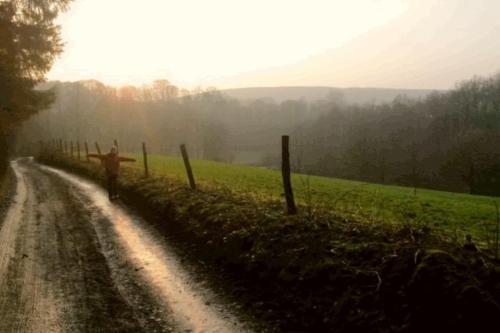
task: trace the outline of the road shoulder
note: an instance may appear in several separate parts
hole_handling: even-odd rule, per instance
[[[9,167],[4,175],[0,175],[0,229],[2,225],[16,192],[16,178],[11,168]]]

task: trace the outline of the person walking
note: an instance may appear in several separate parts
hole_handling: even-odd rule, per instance
[[[116,147],[112,147],[109,153],[104,155],[92,154],[87,155],[93,158],[97,158],[101,160],[102,165],[104,166],[107,180],[107,188],[110,202],[111,200],[119,198],[118,189],[118,179],[120,172],[120,162],[135,162],[136,160],[132,158],[123,157],[119,156],[118,151]]]

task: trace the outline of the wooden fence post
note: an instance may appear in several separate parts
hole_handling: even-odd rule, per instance
[[[114,146],[116,147],[117,151],[118,153],[119,151],[119,147],[118,142],[115,138],[114,141]]]
[[[148,161],[147,156],[147,151],[145,142],[143,142],[142,145],[143,155],[144,167],[145,173],[145,177],[149,177]]]
[[[495,259],[497,260],[499,259],[500,251],[499,253],[500,245],[500,214],[499,205],[497,201],[495,201],[496,213],[496,219],[495,246]]]
[[[71,158],[74,158],[74,148],[73,141],[70,141],[70,154]]]
[[[191,189],[196,189],[196,186],[192,170],[190,163],[189,158],[185,144],[181,144],[180,147],[181,152],[184,163],[186,170],[189,182]]]
[[[90,162],[89,155],[88,157],[89,153],[88,144],[86,140],[84,143],[86,157],[86,161],[89,162]]]
[[[290,159],[289,148],[289,136],[284,135],[286,136],[282,136],[282,174],[284,190],[284,193],[287,205],[287,211],[289,215],[293,215],[297,213],[297,209],[295,203],[294,198],[291,181]]]
[[[79,139],[77,142],[77,155],[79,162],[81,159],[81,155],[80,150],[81,150]]]
[[[101,150],[98,143],[99,142],[95,142],[95,146],[98,154],[100,156],[102,155]]]

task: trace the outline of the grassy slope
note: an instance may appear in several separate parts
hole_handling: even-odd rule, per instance
[[[157,174],[145,179],[139,169],[125,168],[120,181],[122,196],[126,202],[155,217],[154,222],[159,231],[176,238],[192,251],[195,258],[206,260],[214,267],[224,269],[231,277],[232,293],[250,309],[278,324],[283,332],[397,332],[452,331],[457,332],[484,331],[495,323],[500,314],[500,307],[494,300],[500,299],[500,268],[483,253],[463,249],[460,245],[442,238],[439,229],[416,225],[375,223],[367,218],[346,218],[331,211],[319,210],[314,214],[306,214],[303,205],[298,216],[284,216],[282,200],[269,195],[275,188],[272,182],[267,193],[252,190],[250,180],[241,179],[239,170],[250,170],[239,166],[226,166],[222,175],[229,179],[229,169],[233,169],[233,181],[241,184],[238,191],[232,191],[225,186],[214,186],[213,182],[205,180],[197,191],[188,190],[184,179],[158,176],[164,159],[152,157],[151,163]],[[100,182],[104,181],[102,170],[94,163],[82,163],[56,155],[47,154],[40,158],[43,162],[65,168]],[[208,176],[221,178],[220,165],[207,162],[194,162],[195,172],[200,165],[214,165],[205,168]],[[250,176],[263,172],[273,183],[277,176],[269,171],[257,169]],[[178,176],[184,178],[178,161],[170,160],[170,171],[177,162]]]
[[[452,235],[461,238],[468,232],[478,239],[491,237],[496,215],[494,203],[497,198],[456,193],[419,189],[415,197],[412,188],[374,184],[330,178],[295,174],[293,180],[295,194],[299,202],[313,208],[332,210],[345,216],[383,222],[423,223],[432,227],[441,227]],[[262,200],[279,199],[282,188],[281,175],[278,171],[262,168],[227,164],[209,161],[193,160],[192,164],[196,179],[207,187],[221,186],[240,193],[249,193]],[[180,158],[152,154],[149,158],[150,169],[153,173],[185,180],[185,171]],[[139,161],[134,164],[127,164],[127,167],[142,169],[142,155],[131,155]]]

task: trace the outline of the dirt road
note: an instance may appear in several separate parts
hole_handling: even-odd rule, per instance
[[[205,287],[202,278],[193,276],[182,267],[180,258],[147,224],[118,203],[110,203],[102,189],[87,181],[59,170],[39,165],[29,158],[11,162],[17,178],[17,194],[0,229],[0,332],[249,332],[248,325],[241,323],[222,301]]]

